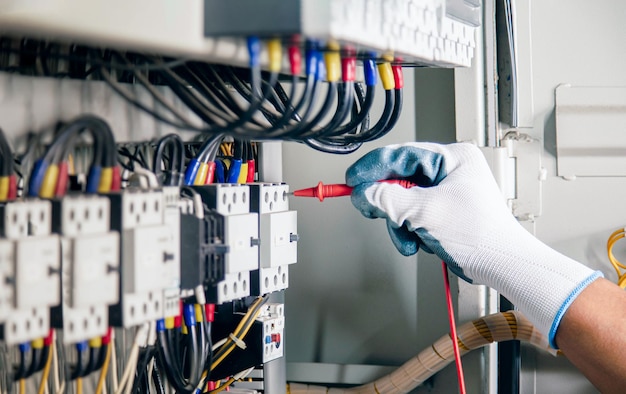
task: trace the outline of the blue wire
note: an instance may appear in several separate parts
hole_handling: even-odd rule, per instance
[[[231,159],[231,162],[230,167],[228,173],[227,183],[237,183],[241,169],[242,161],[241,159]]]
[[[202,163],[195,158],[193,158],[190,162],[186,170],[185,175],[184,181],[185,185],[192,185],[194,184],[197,173],[198,170],[201,164]]]
[[[35,162],[32,173],[33,174],[29,182],[28,192],[29,196],[33,197],[37,197],[38,195],[45,176],[45,174],[49,164],[42,159],[40,159]]]
[[[97,194],[101,176],[101,166],[92,165],[89,171],[88,177],[87,178],[86,193]]]
[[[215,178],[216,183],[225,183],[226,179],[225,178],[225,167],[223,161],[219,160],[216,160],[215,163],[216,164],[215,171],[214,180]]]

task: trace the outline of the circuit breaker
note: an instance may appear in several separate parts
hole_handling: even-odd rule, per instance
[[[9,345],[47,336],[50,325],[50,307],[58,305],[60,301],[61,246],[59,237],[51,232],[51,202],[41,200],[28,200],[19,202],[13,202],[0,206],[0,230],[3,237],[0,243],[0,249],[3,275],[1,295],[4,299],[3,304],[4,318],[2,334],[4,341]]]

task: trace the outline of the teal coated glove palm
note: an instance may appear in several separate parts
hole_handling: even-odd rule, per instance
[[[409,143],[381,148],[366,154],[346,171],[346,183],[354,188],[351,196],[353,205],[367,218],[384,218],[392,241],[402,255],[413,255],[420,248],[441,258],[453,272],[468,282],[487,285],[499,291],[517,305],[542,332],[548,334],[552,344],[560,320],[571,302],[586,286],[601,275],[551,249],[526,231],[511,214],[484,158],[479,149],[469,144],[456,144],[446,145],[423,143]],[[399,185],[377,182],[379,179],[408,179],[419,186],[407,189]]]

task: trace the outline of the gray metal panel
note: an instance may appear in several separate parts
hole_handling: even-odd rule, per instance
[[[291,35],[302,32],[301,13],[301,1],[269,0],[204,0],[204,33],[208,36],[247,35],[251,32],[259,36],[279,34]]]
[[[623,196],[626,191],[626,179],[606,177],[579,178],[573,181],[567,181],[557,176],[556,166],[555,88],[565,82],[577,86],[626,86],[626,53],[623,49],[623,39],[626,35],[626,26],[623,22],[623,17],[626,13],[626,2],[610,0],[587,1],[575,0],[566,2],[555,0],[542,0],[531,3],[531,31],[532,53],[520,53],[521,57],[532,57],[532,74],[534,109],[534,129],[528,131],[535,137],[543,140],[544,150],[543,162],[548,174],[543,193],[543,214],[535,223],[536,235],[543,241],[563,253],[594,268],[602,269],[610,280],[616,280],[606,256],[606,241],[611,232],[626,224],[626,208],[623,202]],[[523,356],[522,393],[589,393],[598,392],[565,359],[525,352]]]

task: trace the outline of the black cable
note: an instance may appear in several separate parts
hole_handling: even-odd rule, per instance
[[[76,345],[77,356],[76,363],[70,367],[70,380],[75,380],[75,379],[84,377],[87,369],[87,364],[89,360],[89,357],[86,357],[86,350],[80,349]]]
[[[101,351],[101,347],[93,347],[89,346],[89,355],[82,377],[86,377],[93,371],[97,370],[97,366],[100,358],[100,353],[107,353]]]
[[[144,390],[143,391],[141,386],[144,384],[147,384],[147,380],[148,376],[147,369],[150,362],[154,357],[156,353],[154,346],[151,346],[140,349],[139,355],[139,359],[137,364],[136,373],[135,379],[133,383],[132,392],[137,394],[148,392]]]
[[[30,358],[31,354],[30,349],[25,350],[21,349],[19,351],[19,356],[18,363],[16,367],[14,367],[13,381],[17,381],[21,379],[25,378],[28,371],[28,365],[30,365]]]
[[[367,86],[367,89],[364,98],[361,98],[363,89],[362,84],[358,83],[354,87],[360,107],[358,114],[352,118],[350,122],[336,129],[333,135],[341,135],[351,133],[360,125],[361,125],[368,116],[374,100],[375,92],[375,86]]]
[[[353,100],[354,86],[354,82],[345,82],[338,85],[338,100],[336,112],[329,122],[319,130],[310,130],[312,131],[301,136],[304,138],[316,138],[323,137],[335,133],[335,129],[344,121],[350,112],[351,102]],[[317,124],[313,124],[314,127]]]
[[[156,145],[152,169],[158,179],[163,178],[163,184],[170,186],[179,186],[184,172],[184,146],[182,141],[178,135],[174,134],[169,134],[159,139]],[[166,148],[170,149],[169,150],[170,161],[164,172],[161,165],[164,163],[163,155]],[[176,178],[175,174],[179,176]]]
[[[158,358],[155,358],[155,361],[153,369],[152,378],[157,394],[165,394],[165,386],[164,384],[160,373],[162,364],[160,362]]]

